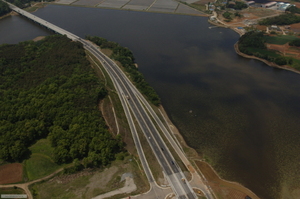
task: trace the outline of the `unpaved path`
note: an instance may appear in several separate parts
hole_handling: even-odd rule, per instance
[[[126,179],[124,187],[118,189],[101,195],[95,197],[92,199],[102,199],[110,197],[115,195],[127,193],[130,193],[136,190],[137,188],[136,184],[134,182],[133,178],[129,177],[127,177],[126,176],[125,181]]]
[[[62,168],[60,169],[59,169],[53,173],[47,176],[36,180],[21,184],[14,184],[4,185],[0,185],[0,188],[7,188],[18,187],[24,190],[27,195],[27,198],[29,199],[33,199],[33,197],[28,187],[30,185],[52,177],[63,170],[63,168]]]

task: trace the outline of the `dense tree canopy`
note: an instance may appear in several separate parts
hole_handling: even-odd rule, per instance
[[[245,3],[240,1],[235,1],[234,3],[230,3],[230,1],[228,1],[226,5],[227,8],[232,8],[236,10],[241,10],[246,8],[249,6]]]
[[[288,12],[300,14],[300,8],[299,8],[295,6],[291,6],[287,8],[286,11]]]
[[[8,4],[2,1],[0,1],[0,16],[4,15],[10,12],[11,10],[8,5]]]
[[[7,0],[7,2],[9,2],[17,6],[18,7],[22,8],[30,6],[30,3],[33,2],[40,2],[43,0]],[[44,0],[42,1],[46,1],[49,2],[54,0]]]
[[[251,31],[246,33],[239,39],[239,47],[240,49],[243,48],[251,47],[264,49],[266,48],[265,43],[264,34],[263,32]]]
[[[84,160],[86,166],[96,166],[108,164],[115,157],[114,155],[123,149],[123,144],[120,137],[114,138],[108,131],[104,121],[98,109],[98,101],[102,98],[106,96],[107,92],[104,86],[95,75],[87,60],[81,43],[72,42],[65,36],[54,35],[37,42],[29,41],[20,43],[17,45],[4,45],[0,46],[0,159],[11,161],[20,161],[28,152],[28,147],[33,144],[36,140],[49,136],[51,143],[54,148],[54,158],[57,163],[63,163],[70,162],[74,159]]]
[[[263,32],[251,31],[246,33],[239,39],[238,45],[239,49],[242,53],[244,53],[249,55],[253,55],[255,56],[275,63],[279,65],[281,65],[292,64],[292,60],[289,58],[282,56],[276,52],[267,49],[265,43],[265,37]]]
[[[111,57],[111,58],[116,60],[120,62],[127,72],[129,73],[132,80],[135,84],[138,89],[155,105],[159,105],[160,103],[160,99],[156,92],[155,91],[145,80],[142,74],[138,70],[134,62],[134,58],[133,54],[128,48],[122,47],[118,44],[114,42],[108,41],[104,38],[91,36],[87,36],[86,38],[91,41],[93,42],[102,48],[107,48],[112,49],[113,53]]]
[[[296,39],[290,42],[289,43],[290,46],[295,46],[300,47],[300,39]]]
[[[259,25],[288,25],[300,22],[300,16],[290,13],[288,14],[284,14],[277,16],[264,19],[260,21],[259,20]]]

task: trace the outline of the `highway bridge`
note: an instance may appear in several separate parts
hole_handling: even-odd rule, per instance
[[[166,145],[159,132],[161,130],[174,148],[185,164],[188,161],[184,154],[170,135],[170,134],[150,105],[143,96],[130,81],[123,72],[115,63],[115,62],[105,55],[93,44],[61,28],[23,10],[9,3],[8,4],[12,10],[37,23],[59,34],[65,35],[73,41],[77,41],[82,43],[85,49],[95,56],[101,63],[109,75],[117,91],[130,127],[135,144],[143,167],[151,186],[154,182],[154,179],[150,170],[141,145],[135,124],[135,119],[146,138],[153,151],[153,152],[162,168],[164,174],[177,198],[182,199],[195,199],[197,197],[189,183]],[[208,188],[202,184],[202,191],[208,199],[214,199]],[[154,198],[158,198],[155,195]]]

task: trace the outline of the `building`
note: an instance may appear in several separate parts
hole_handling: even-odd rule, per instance
[[[274,6],[277,5],[277,2],[268,2],[270,3],[262,4],[263,9],[264,8],[269,8]]]
[[[248,6],[256,4],[255,3],[255,1],[247,1],[246,3]]]
[[[283,2],[277,4],[277,10],[284,11],[291,6],[293,6],[291,4],[287,3],[281,3]]]

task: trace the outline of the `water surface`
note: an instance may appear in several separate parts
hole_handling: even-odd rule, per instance
[[[63,6],[51,5],[37,11],[36,15],[82,37],[86,35],[97,35],[119,43],[131,49],[135,56],[141,72],[145,75],[146,79],[160,95],[163,105],[174,123],[180,130],[189,145],[194,148],[212,163],[219,172],[227,179],[237,181],[249,188],[262,198],[268,199],[281,198],[281,192],[285,194],[285,198],[292,198],[293,190],[299,186],[300,138],[300,75],[287,71],[272,68],[258,61],[246,59],[239,56],[234,52],[233,45],[240,37],[230,29],[218,28],[208,29],[207,18],[200,17],[153,13]],[[14,43],[38,36],[52,33],[18,16],[14,16],[0,21],[0,43]]]

